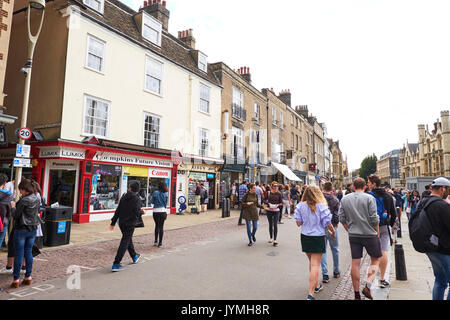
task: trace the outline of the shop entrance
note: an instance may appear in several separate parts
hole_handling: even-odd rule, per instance
[[[49,199],[48,204],[50,205],[57,202],[63,206],[74,207],[75,192],[76,182],[76,170],[58,170],[50,169],[50,184]]]
[[[216,180],[215,178],[215,174],[207,174],[207,182],[206,180],[207,186],[205,186],[208,190],[208,195],[209,199],[207,208],[210,210],[215,209],[215,184]]]

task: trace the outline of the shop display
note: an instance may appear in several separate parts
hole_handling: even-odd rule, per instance
[[[120,183],[122,172],[122,166],[94,164],[93,167],[93,171],[91,201],[91,211],[110,210],[115,210],[118,206],[120,195]]]

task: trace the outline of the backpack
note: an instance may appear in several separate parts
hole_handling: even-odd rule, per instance
[[[376,197],[374,193],[373,192],[369,192],[369,194],[370,194],[375,198],[377,207],[377,213],[379,217],[380,223],[379,221],[379,226],[385,225],[386,224],[388,215],[384,205],[384,201],[382,197]]]
[[[412,215],[408,224],[409,226],[409,230],[410,238],[416,251],[423,253],[433,252],[437,252],[438,249],[439,239],[433,232],[433,229],[430,221],[427,215],[426,209],[433,203],[442,199],[436,198],[429,200],[423,207],[421,211],[416,213]]]

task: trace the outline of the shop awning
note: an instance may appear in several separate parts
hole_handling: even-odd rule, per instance
[[[302,180],[298,177],[285,165],[280,164],[272,162],[272,165],[284,175],[288,180],[295,181],[300,181]]]

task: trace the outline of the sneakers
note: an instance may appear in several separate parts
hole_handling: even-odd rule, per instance
[[[137,264],[140,258],[141,258],[141,254],[136,254],[136,255],[133,259],[133,264]]]
[[[334,276],[332,276],[336,279],[340,278],[340,273],[334,273]]]
[[[329,276],[327,275],[323,275],[323,281],[321,282],[325,283],[329,283]]]
[[[316,287],[314,291],[316,293],[318,293],[323,290],[323,286],[321,283],[320,285],[317,289]]]
[[[371,300],[373,300],[373,298],[371,294],[371,290],[366,286],[362,291],[363,295],[367,298]]]
[[[309,295],[307,296],[307,300],[312,300],[310,301],[315,300],[316,300],[313,296]]]
[[[123,265],[119,264],[113,264],[112,268],[112,272],[116,272],[123,271],[124,269]]]
[[[251,242],[250,241],[248,245],[249,247],[253,246],[253,243]]]
[[[252,238],[253,242],[256,242],[256,238],[255,235],[252,235]]]
[[[8,270],[5,266],[4,268],[0,269],[0,274],[13,274],[13,268],[9,269]]]
[[[387,281],[383,280],[381,280],[380,279],[379,284],[381,288],[386,288],[390,286],[390,285]]]

